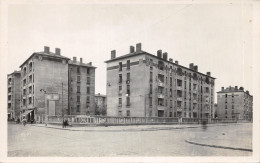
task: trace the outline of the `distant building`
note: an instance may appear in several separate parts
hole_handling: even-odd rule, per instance
[[[7,99],[8,99],[7,104],[8,111],[7,112],[8,116],[8,120],[16,118],[19,118],[20,102],[20,88],[21,72],[19,71],[15,71],[12,73],[7,75],[7,88],[8,86]]]
[[[92,63],[83,63],[83,59],[81,57],[79,62],[78,62],[76,57],[73,57],[73,61],[69,61],[69,110],[68,114],[71,115],[87,115],[94,114],[94,110],[95,90],[95,68],[97,67],[92,66]]]
[[[239,119],[250,120],[251,121],[253,117],[253,96],[249,94],[249,91],[244,91],[243,87],[238,88],[237,86],[233,87],[230,86],[225,89],[222,87],[221,91],[217,92],[217,103],[218,107],[217,110],[217,114],[219,118],[235,118]]]
[[[81,57],[80,62],[77,62],[75,56],[72,61],[68,58],[60,54],[60,49],[56,48],[54,53],[50,51],[49,47],[44,47],[44,52],[35,52],[25,61],[20,65],[21,71],[20,84],[19,86],[21,91],[16,93],[21,95],[19,95],[20,104],[19,115],[20,118],[26,117],[28,121],[33,120],[39,121],[41,122],[45,120],[46,115],[51,116],[63,115],[94,114],[95,82],[95,68],[91,62],[87,64],[83,63]],[[8,82],[12,80],[8,75]],[[12,90],[8,84],[8,90]],[[10,105],[8,100],[8,102],[8,108]],[[8,94],[8,99],[9,97],[10,91]]]
[[[156,56],[146,52],[141,49],[141,42],[135,46],[137,47],[130,46],[130,52],[127,54],[122,56],[116,57],[116,50],[111,51],[111,59],[105,62],[107,65],[107,115],[112,116],[150,117],[182,117],[205,118],[209,118],[213,116],[214,92],[215,78],[211,76],[210,71],[205,74],[198,72],[198,66],[191,63],[189,68],[179,65],[178,61],[173,62],[173,58],[168,60],[168,54],[158,50]]]
[[[106,115],[107,109],[107,104],[106,95],[103,95],[99,93],[95,95],[95,99],[96,111],[100,112],[99,113],[99,114],[104,115]]]

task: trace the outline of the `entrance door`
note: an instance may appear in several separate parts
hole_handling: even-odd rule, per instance
[[[162,110],[158,110],[158,117],[164,117],[164,111]]]

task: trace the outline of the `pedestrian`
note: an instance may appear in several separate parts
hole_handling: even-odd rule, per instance
[[[24,116],[22,122],[24,126],[26,125],[26,121],[27,121],[25,117]]]

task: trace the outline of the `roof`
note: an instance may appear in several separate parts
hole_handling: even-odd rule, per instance
[[[39,54],[41,55],[50,57],[55,58],[59,58],[69,60],[71,59],[64,56],[55,54],[56,53],[50,52],[49,53],[43,52],[34,52],[29,58],[20,65],[20,69],[27,61],[28,63],[28,59],[29,61],[34,55]]]
[[[71,65],[81,66],[93,68],[97,68],[91,65],[90,64],[90,63],[85,64],[87,63],[81,63],[77,61],[77,62],[70,61],[68,64]]]
[[[234,87],[230,87],[232,86],[226,88],[226,89],[216,92],[219,93],[225,93],[238,92],[242,92],[246,93],[251,96],[249,93],[249,91],[245,91],[243,90],[245,89],[240,87],[239,89]]]
[[[105,63],[107,63],[121,59],[129,57],[137,56],[143,54],[151,56],[161,60],[175,65],[189,70],[202,75],[209,77],[213,79],[217,79],[215,78],[207,75],[194,70],[184,66],[177,64],[173,62],[171,62],[162,58],[156,56],[147,52],[141,50],[141,51],[136,52],[123,55],[123,56],[116,57],[116,58],[105,61]]]
[[[10,75],[18,74],[22,72],[20,71],[15,70],[15,71],[9,74],[8,73],[8,77]]]

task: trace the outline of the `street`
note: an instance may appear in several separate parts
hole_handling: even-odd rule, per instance
[[[202,127],[164,130],[156,130],[156,128],[160,126],[153,126],[155,130],[139,131],[141,130],[131,131],[109,131],[110,126],[103,130],[81,131],[73,131],[33,126],[29,124],[24,127],[22,124],[8,124],[8,157],[19,156],[25,157],[44,156],[59,156],[68,157],[72,156],[81,157],[87,157],[91,156],[95,157],[104,156],[182,156],[251,156],[253,152],[239,150],[223,149],[196,145],[185,142],[188,139],[201,139],[212,142],[229,145],[235,144],[239,144],[245,147],[252,149],[252,124],[248,123],[240,124],[227,124],[211,126],[204,129]],[[135,128],[146,128],[146,126],[138,126]],[[117,126],[123,128],[129,126]]]

